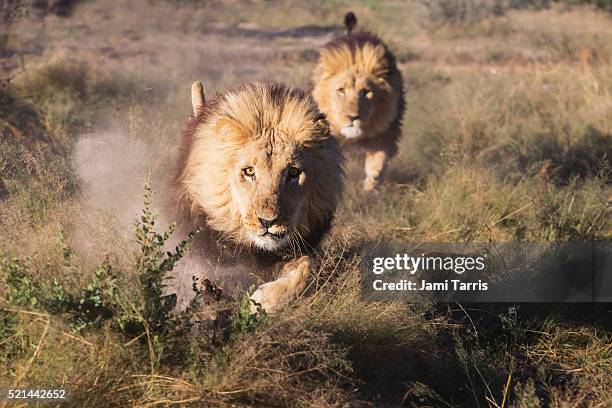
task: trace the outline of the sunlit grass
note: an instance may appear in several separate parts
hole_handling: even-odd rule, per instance
[[[612,134],[610,16],[586,7],[517,10],[508,8],[498,17],[488,9],[470,8],[464,18],[441,17],[421,2],[245,2],[241,7],[193,1],[133,3],[131,12],[113,13],[114,2],[83,2],[69,19],[46,18],[44,52],[25,54],[26,68],[0,93],[0,233],[0,385],[66,387],[70,392],[70,406],[360,406],[571,406],[606,406],[611,385],[609,309],[606,305],[440,305],[367,302],[361,295],[362,256],[374,243],[392,241],[534,241],[611,240],[612,232],[610,173]],[[315,256],[315,266],[303,297],[280,315],[234,327],[250,327],[215,338],[171,331],[156,332],[145,324],[124,326],[126,313],[133,319],[143,300],[139,249],[131,222],[139,213],[145,174],[152,174],[154,190],[153,209],[165,199],[163,185],[171,176],[180,128],[190,112],[189,85],[195,78],[204,82],[207,96],[252,79],[280,80],[307,88],[316,48],[340,30],[341,16],[350,7],[365,25],[379,32],[397,54],[406,81],[407,103],[400,153],[392,162],[387,181],[378,196],[364,197],[358,186],[362,164],[351,156],[348,185],[331,233]],[[88,164],[77,149],[86,136],[92,149],[103,143],[98,164],[85,176],[78,167]],[[120,174],[131,190],[122,195],[98,186]],[[86,306],[58,310],[50,307],[71,298]],[[121,140],[127,141],[120,155],[105,157]],[[295,28],[313,25],[317,34],[295,34]],[[131,199],[130,211],[116,212]],[[172,220],[161,219],[159,232]]]

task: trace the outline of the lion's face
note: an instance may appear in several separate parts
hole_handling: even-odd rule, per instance
[[[209,226],[239,243],[272,251],[288,245],[292,245],[316,235],[331,219],[343,185],[343,157],[335,140],[330,136],[328,123],[317,110],[312,99],[300,91],[292,90],[283,86],[255,83],[229,93],[205,108],[195,120],[192,143],[179,181],[183,187],[182,199],[190,205],[192,213],[204,214]]]
[[[382,88],[370,77],[351,70],[346,70],[335,75],[327,80],[330,108],[328,113],[328,119],[332,124],[336,132],[349,139],[360,137],[371,125],[375,108],[384,98],[388,97],[387,92]]]
[[[313,96],[320,108],[325,114],[335,135],[350,139],[357,139],[363,136],[372,136],[385,129],[397,114],[399,95],[398,90],[394,88],[393,78],[389,78],[389,63],[384,46],[367,43],[355,48],[346,43],[332,48],[323,48],[313,76]]]
[[[240,213],[242,224],[242,235],[258,247],[269,250],[274,250],[288,244],[291,238],[299,232],[297,228],[302,217],[302,210],[312,191],[312,179],[317,176],[317,169],[309,165],[309,159],[316,161],[316,157],[304,147],[293,144],[283,144],[275,146],[274,150],[270,156],[263,138],[241,147],[237,153],[238,159],[233,167],[230,186],[233,199],[240,204]]]

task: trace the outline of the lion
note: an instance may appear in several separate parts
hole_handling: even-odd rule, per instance
[[[184,231],[199,230],[192,247],[211,268],[232,269],[239,265],[245,270],[256,275],[264,269],[264,275],[276,272],[275,280],[261,285],[251,296],[268,312],[274,312],[293,300],[304,287],[311,262],[308,252],[315,248],[329,229],[343,188],[344,172],[344,157],[338,143],[330,134],[329,125],[310,96],[303,91],[280,84],[254,82],[219,95],[212,101],[206,102],[201,82],[192,84],[193,116],[185,128],[175,183],[175,203],[179,216],[179,224]]]
[[[357,22],[354,13],[348,12],[345,17],[346,34],[328,43],[320,49],[318,59],[312,75],[313,89],[312,94],[320,109],[327,117],[333,134],[346,147],[355,146],[365,151],[365,178],[362,188],[367,192],[378,187],[383,181],[389,160],[397,153],[401,130],[402,118],[405,108],[403,81],[402,76],[397,67],[395,57],[377,36],[367,31],[352,31]]]

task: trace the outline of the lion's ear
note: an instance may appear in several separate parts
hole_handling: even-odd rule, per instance
[[[222,116],[217,119],[214,128],[215,133],[218,138],[218,140],[224,143],[230,143],[234,142],[241,143],[245,143],[248,139],[248,133],[237,121],[226,116]]]
[[[205,103],[205,99],[203,85],[198,81],[194,81],[191,87],[191,98],[194,116],[197,116],[199,110],[203,107]]]
[[[379,59],[383,59],[386,53],[386,50],[384,45],[380,44],[375,47],[374,52],[377,58]]]

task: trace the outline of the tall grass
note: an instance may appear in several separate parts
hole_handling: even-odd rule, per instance
[[[611,240],[610,181],[612,130],[609,16],[587,7],[562,7],[544,2],[406,2],[244,3],[240,9],[225,4],[183,1],[135,3],[143,13],[112,13],[113,2],[82,2],[72,18],[45,20],[46,48],[42,53],[26,53],[26,70],[0,89],[0,309],[0,385],[67,387],[71,406],[367,406],[386,407],[409,406],[605,406],[611,402],[609,305],[487,305],[382,303],[361,297],[362,259],[374,245],[405,241],[532,241]],[[263,319],[250,316],[248,302],[224,298],[210,282],[195,282],[196,299],[185,314],[170,314],[173,301],[163,287],[177,260],[189,249],[184,243],[177,247],[164,225],[172,222],[155,217],[154,208],[164,197],[148,198],[135,227],[126,226],[119,215],[92,206],[92,188],[105,177],[83,178],[72,159],[81,136],[111,127],[148,147],[143,155],[155,185],[168,179],[182,121],[189,113],[188,83],[204,79],[208,95],[254,78],[283,79],[295,85],[307,86],[314,50],[338,29],[344,8],[354,8],[363,25],[378,30],[398,54],[406,81],[407,108],[400,154],[392,162],[388,181],[377,196],[363,196],[358,185],[361,162],[350,160],[348,187],[331,233],[314,257],[314,267],[304,294],[284,312]],[[295,28],[314,24],[312,36]]]

